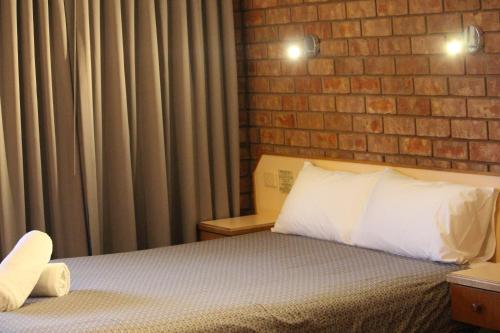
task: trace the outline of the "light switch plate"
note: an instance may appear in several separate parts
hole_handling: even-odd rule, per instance
[[[289,193],[293,185],[294,181],[294,179],[292,171],[288,170],[278,170],[278,174],[279,190],[282,193]]]

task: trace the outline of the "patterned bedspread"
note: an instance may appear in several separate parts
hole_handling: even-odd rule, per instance
[[[277,234],[266,231],[242,236],[129,253],[66,259],[72,275],[72,287],[69,295],[59,298],[30,299],[27,304],[17,311],[0,314],[0,333],[18,332],[237,332],[449,332],[461,329],[450,320],[449,294],[445,278],[446,273],[458,269],[456,266],[406,258],[375,251],[297,236]]]

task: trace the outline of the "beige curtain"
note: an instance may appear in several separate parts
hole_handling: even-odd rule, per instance
[[[64,257],[134,250],[196,240],[196,223],[201,220],[231,216],[239,213],[239,169],[236,66],[232,1],[178,0],[0,0],[0,250],[4,256],[24,232],[33,229],[45,230],[53,237],[56,257]]]

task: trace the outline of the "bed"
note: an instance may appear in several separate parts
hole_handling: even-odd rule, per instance
[[[72,272],[72,287],[69,296],[49,299],[32,298],[19,310],[0,314],[0,332],[239,332],[457,332],[470,329],[451,320],[449,293],[445,274],[463,268],[457,265],[440,263],[403,257],[383,252],[300,236],[280,234],[264,231],[247,235],[136,252],[89,257],[64,259]],[[257,214],[276,215],[286,196],[287,185],[297,173],[304,159],[300,158],[267,155],[261,159],[254,173]],[[402,171],[420,179],[458,181],[467,184],[500,187],[500,177],[400,167]],[[336,161],[313,160],[324,168],[365,172],[382,168],[382,165]],[[270,175],[283,175],[284,179],[277,177],[277,182],[269,182]]]
[[[277,234],[265,231],[236,237],[129,253],[67,259],[73,277],[71,293],[65,297],[49,299],[30,299],[29,304],[14,312],[0,314],[1,332],[211,332],[218,331],[243,332],[454,332],[462,327],[451,321],[448,292],[445,277],[448,272],[458,270],[459,266],[405,258],[381,252],[298,236]]]

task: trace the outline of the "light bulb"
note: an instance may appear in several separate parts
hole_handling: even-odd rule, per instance
[[[287,50],[287,54],[290,59],[295,60],[299,58],[302,54],[302,52],[301,48],[296,45],[290,45]]]
[[[453,56],[458,54],[462,53],[463,49],[463,42],[458,40],[450,40],[446,45],[446,50],[448,54]]]

